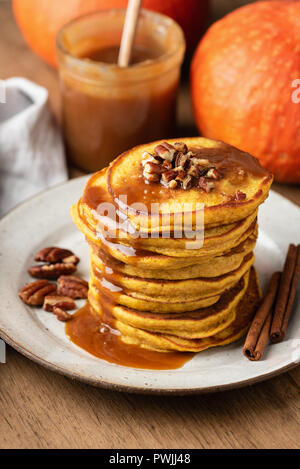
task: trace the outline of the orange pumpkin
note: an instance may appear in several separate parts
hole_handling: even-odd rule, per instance
[[[291,183],[300,183],[300,177],[300,1],[285,1],[260,2],[248,5],[233,12],[211,26],[197,48],[191,65],[191,87],[195,119],[200,132],[205,136],[222,140],[240,148],[258,157],[262,164],[273,172],[277,181]]]
[[[117,8],[126,8],[128,0],[17,0],[13,0],[13,8],[15,17],[21,31],[25,39],[31,48],[41,57],[52,66],[56,66],[55,42],[57,33],[62,26],[74,18],[79,16],[101,10]],[[199,40],[208,16],[208,8],[209,0],[143,0],[143,8],[160,12],[171,17],[180,24],[186,35],[188,48],[192,48],[197,44]]]

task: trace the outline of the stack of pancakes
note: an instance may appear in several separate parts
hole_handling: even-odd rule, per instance
[[[213,346],[228,344],[241,337],[247,330],[260,298],[260,291],[254,267],[254,249],[257,236],[257,207],[266,199],[272,180],[272,175],[261,167],[255,158],[229,145],[204,138],[181,139],[193,157],[204,162],[209,160],[211,168],[217,168],[219,177],[205,190],[206,186],[195,181],[193,186],[183,188],[183,184],[166,184],[154,176],[152,181],[145,177],[144,159],[148,157],[153,160],[157,146],[166,142],[157,142],[137,147],[123,154],[112,162],[110,166],[93,175],[85,187],[83,196],[72,208],[73,221],[86,237],[90,247],[90,266],[89,301],[93,313],[99,315],[103,322],[117,331],[124,342],[160,351],[200,351]],[[176,140],[168,140],[169,145],[175,144]],[[183,229],[183,218],[186,225],[188,230]]]

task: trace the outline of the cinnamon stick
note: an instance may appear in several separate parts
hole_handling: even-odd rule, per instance
[[[275,305],[273,318],[271,326],[270,335],[270,339],[272,343],[277,343],[282,341],[284,337],[287,324],[285,319],[286,315],[288,302],[290,297],[291,285],[295,282],[297,254],[298,248],[294,244],[290,244],[289,247],[286,258],[282,275],[281,276],[276,303]],[[291,303],[289,307],[291,310]],[[287,317],[288,319],[289,315],[288,313]]]
[[[267,343],[271,321],[272,313],[272,309],[276,296],[281,275],[280,272],[275,272],[272,276],[265,296],[255,315],[247,335],[243,350],[244,355],[250,360],[256,361],[261,359],[263,355],[265,347]]]
[[[277,302],[276,302],[273,320],[270,333],[270,338],[273,343],[281,342],[284,338],[286,333],[287,327],[295,297],[298,279],[300,274],[300,245],[296,246],[290,245],[286,260],[285,269],[287,265],[287,272],[283,272],[282,277],[286,274],[287,278],[282,279],[279,289]],[[279,297],[280,293],[282,297]]]

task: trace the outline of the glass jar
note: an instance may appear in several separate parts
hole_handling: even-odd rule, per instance
[[[162,138],[172,137],[175,133],[176,98],[185,47],[184,35],[178,24],[166,16],[145,10],[141,10],[135,42],[135,48],[133,56],[133,64],[125,68],[118,67],[116,63],[118,49],[120,44],[125,15],[125,10],[108,10],[81,17],[70,22],[60,30],[57,40],[57,53],[61,88],[63,128],[69,159],[78,167],[87,171],[96,171],[105,166],[122,152],[136,145]]]

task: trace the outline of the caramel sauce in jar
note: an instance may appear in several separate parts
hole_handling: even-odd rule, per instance
[[[109,64],[117,64],[119,52],[119,46],[109,46],[104,48],[87,50],[80,58],[85,59],[89,59],[93,61],[102,62]],[[163,54],[163,51],[158,49],[149,49],[145,47],[141,46],[133,46],[130,64],[133,65],[149,60],[153,60],[158,58],[159,56]]]
[[[63,128],[69,159],[78,167],[87,171],[95,171],[104,167],[122,152],[136,145],[149,141],[174,136],[175,126],[176,95],[185,47],[184,39],[181,29],[173,20],[157,13],[146,11],[141,12],[130,67],[118,68],[117,59],[126,10],[111,10],[99,12],[74,20],[63,27],[58,35],[57,52],[61,87]]]

